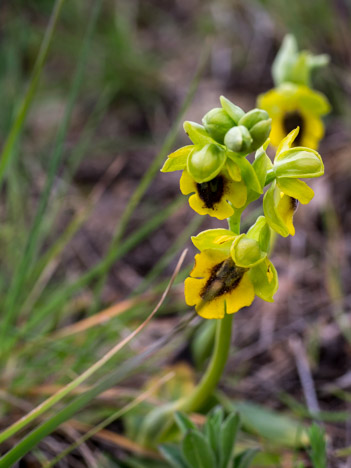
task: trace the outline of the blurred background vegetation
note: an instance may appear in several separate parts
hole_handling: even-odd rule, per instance
[[[167,153],[188,141],[179,124],[186,119],[199,122],[207,110],[218,105],[221,93],[246,110],[254,107],[257,95],[273,87],[270,66],[286,32],[294,33],[301,49],[330,54],[331,64],[313,78],[315,87],[326,94],[334,109],[326,119],[326,136],[320,148],[327,174],[313,184],[316,195],[312,203],[296,213],[297,236],[277,241],[273,257],[281,281],[275,305],[258,301],[235,317],[234,346],[220,389],[231,399],[252,401],[264,407],[290,413],[300,420],[323,419],[328,434],[329,466],[346,466],[348,452],[339,450],[351,445],[351,368],[350,262],[351,254],[351,144],[350,140],[351,100],[351,3],[347,0],[224,0],[206,1],[122,0],[68,1],[64,2],[37,90],[18,139],[12,145],[0,195],[0,299],[2,313],[1,430],[6,428],[87,368],[140,323],[153,308],[171,276],[182,249],[190,248],[186,261],[158,315],[148,328],[86,384],[92,385],[163,338],[170,337],[151,358],[134,365],[110,397],[99,395],[71,423],[42,440],[18,466],[42,466],[67,448],[76,438],[136,396],[150,376],[175,363],[184,362],[199,376],[206,351],[197,352],[196,338],[189,347],[190,339],[204,331],[200,319],[183,326],[192,315],[183,298],[182,281],[191,267],[194,251],[188,239],[201,228],[218,227],[217,222],[194,215],[178,188],[179,173],[159,174],[159,169]],[[0,3],[0,143],[4,146],[23,100],[54,4],[53,0],[13,0]],[[128,445],[131,421],[119,421],[69,454],[54,466],[168,466],[159,461],[138,461],[139,446]],[[258,442],[263,452],[273,456],[254,466],[310,466],[296,464],[305,458],[292,447],[247,424],[246,443]],[[3,454],[19,440],[18,434],[3,444]]]

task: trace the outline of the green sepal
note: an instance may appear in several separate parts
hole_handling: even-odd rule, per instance
[[[277,292],[279,284],[278,279],[278,275],[276,270],[273,264],[267,259],[253,267],[249,272],[250,278],[255,290],[255,294],[259,297],[265,301],[270,302],[274,302],[273,296]]]
[[[232,259],[237,266],[244,268],[251,268],[263,261],[266,257],[267,253],[261,250],[259,243],[255,239],[249,238],[246,234],[242,234],[236,237],[233,242],[230,250]]]
[[[298,51],[297,43],[294,36],[290,35],[286,35],[282,42],[281,46],[278,52],[272,65],[272,74],[275,85],[278,86],[283,83],[289,81],[290,70],[295,62]]]
[[[250,134],[252,138],[253,141],[250,148],[250,152],[253,151],[257,150],[268,138],[271,131],[271,125],[272,119],[269,118],[269,119],[261,121],[255,124],[250,130]]]
[[[216,229],[211,229],[200,232],[197,236],[192,236],[191,238],[192,242],[197,249],[201,251],[208,249],[212,249],[221,250],[228,252],[231,244],[235,237],[235,235],[231,230],[218,228]]]
[[[234,104],[228,99],[223,96],[220,96],[220,101],[223,108],[235,123],[236,124],[238,124],[239,120],[245,115],[245,112],[238,106]]]
[[[233,151],[228,151],[227,154],[228,158],[226,164],[229,172],[230,170],[230,166],[233,162],[237,164],[240,168],[241,176],[248,188],[258,193],[263,193],[263,188],[253,167],[247,159],[236,155]]]
[[[197,183],[202,183],[211,180],[217,176],[223,167],[226,161],[226,153],[224,149],[218,145],[214,144],[208,144],[199,149],[194,150],[189,156],[187,160],[187,170]]]
[[[248,237],[257,241],[261,250],[267,253],[270,249],[270,243],[271,233],[270,228],[265,217],[260,215],[257,219],[254,225],[250,227],[250,228],[247,232]]]
[[[253,141],[253,139],[248,129],[244,125],[240,125],[231,128],[226,134],[224,138],[224,143],[227,148],[232,151],[236,153],[243,153],[247,154],[251,152],[251,148]]]
[[[201,146],[209,144],[214,142],[206,130],[203,126],[197,123],[189,121],[185,121],[183,125],[184,130],[192,142],[196,145],[201,145]]]
[[[251,131],[252,128],[257,124],[262,121],[271,120],[268,113],[264,110],[256,108],[248,112],[239,120],[238,125],[242,125],[249,129]]]
[[[277,206],[280,198],[280,191],[276,185],[276,181],[274,181],[265,194],[263,200],[263,207],[264,213],[266,220],[270,227],[280,235],[286,238],[289,234],[289,231],[286,225],[283,221],[277,210]]]
[[[329,113],[331,109],[331,106],[327,98],[320,92],[313,90],[313,92],[306,92],[300,93],[299,98],[299,102],[302,109],[313,109],[313,112],[317,115],[324,115]],[[288,87],[288,82],[284,85]]]
[[[277,184],[280,190],[291,197],[295,198],[303,204],[308,204],[312,199],[314,195],[314,191],[304,182],[298,179],[290,178],[285,178],[281,177],[277,179]]]
[[[268,145],[269,141],[267,140],[263,146],[262,146],[256,151],[255,158],[252,165],[256,173],[261,189],[261,194],[263,191],[264,186],[265,188],[266,177],[268,169],[272,169],[273,165],[271,161],[266,152],[266,149]]]
[[[195,146],[193,145],[189,145],[181,148],[174,152],[169,155],[160,172],[171,172],[179,170],[184,170],[187,166],[187,160],[190,153],[194,150]]]
[[[223,108],[219,108],[212,109],[203,117],[202,122],[206,130],[211,137],[218,142],[222,144],[225,136],[229,129],[236,125],[234,121]]]
[[[318,177],[324,174],[324,167],[323,162],[318,152],[308,148],[302,147],[296,147],[278,153],[274,161],[274,170],[276,177],[305,178],[313,178]]]
[[[303,51],[299,52],[296,40],[293,35],[286,35],[283,41],[280,49],[272,65],[272,73],[275,85],[277,86],[288,82],[300,85],[310,86],[311,70],[327,65],[329,61],[329,57],[325,54],[316,56],[307,51]]]

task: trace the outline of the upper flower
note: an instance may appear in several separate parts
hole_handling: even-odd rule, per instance
[[[272,119],[272,128],[270,136],[270,140],[273,146],[278,146],[281,140],[289,133],[298,126],[300,127],[300,132],[295,144],[308,147],[313,149],[317,149],[318,145],[324,134],[324,126],[321,117],[329,112],[330,108],[329,102],[322,93],[315,91],[304,85],[299,85],[292,83],[285,83],[277,87],[258,97],[258,103],[259,107],[267,111]]]
[[[236,235],[231,230],[219,229],[207,230],[192,238],[193,243],[201,252],[195,256],[195,265],[189,277],[185,281],[185,298],[188,305],[194,305],[198,314],[205,318],[223,318],[225,313],[231,314],[252,303],[256,294],[266,301],[273,302],[273,297],[278,287],[278,280],[277,273],[273,265],[267,258],[267,253],[269,248],[270,230],[264,217],[260,217],[246,234]]]
[[[311,70],[328,64],[329,58],[325,55],[316,56],[307,51],[299,51],[295,38],[287,34],[272,66],[272,72],[275,88],[258,97],[258,106],[267,111],[272,119],[272,128],[270,139],[273,146],[278,146],[281,140],[296,127],[300,127],[300,133],[294,144],[317,149],[319,142],[324,134],[324,128],[321,117],[329,112],[330,106],[326,97],[322,93],[311,90]]]
[[[314,178],[323,175],[324,171],[324,166],[320,155],[315,151],[309,148],[301,147],[292,147],[300,129],[296,128],[281,142],[277,150],[274,162],[268,172],[267,180],[274,180],[263,199],[263,207],[265,216],[270,227],[283,236],[294,235],[295,231],[293,223],[293,216],[297,208],[298,202],[305,204],[309,203],[314,195],[313,190],[304,182],[298,178]]]

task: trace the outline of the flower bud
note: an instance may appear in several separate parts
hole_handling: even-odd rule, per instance
[[[198,183],[202,183],[212,179],[218,175],[225,163],[226,159],[226,154],[223,148],[215,144],[208,144],[200,149],[196,149],[188,156],[187,167],[188,171],[193,178]]]
[[[238,106],[234,104],[226,98],[224,96],[220,96],[220,100],[222,107],[233,120],[237,126],[239,121],[245,114],[245,112]]]
[[[243,116],[240,120],[238,124],[239,125],[243,125],[250,130],[258,123],[262,121],[269,120],[269,116],[267,112],[261,109],[256,108],[250,111]]]
[[[266,253],[261,250],[258,242],[254,239],[249,238],[244,234],[237,237],[234,241],[231,248],[231,255],[234,262],[237,266],[244,268],[250,268],[256,265],[262,261],[266,257]]]
[[[235,123],[223,108],[214,108],[207,113],[202,120],[204,126],[210,136],[218,142],[222,144],[225,136],[229,129],[236,125]]]
[[[260,146],[262,146],[269,136],[269,135],[271,131],[271,125],[272,119],[269,118],[269,119],[261,121],[255,124],[250,130],[250,134],[253,140],[250,150],[253,151],[257,150]]]
[[[236,127],[232,127],[226,134],[224,140],[224,144],[232,151],[238,153],[244,152],[245,153],[249,151],[253,140],[248,129],[241,125]]]

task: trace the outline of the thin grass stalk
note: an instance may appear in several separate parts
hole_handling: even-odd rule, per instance
[[[62,307],[69,298],[75,293],[95,279],[104,271],[106,263],[112,260],[109,258],[104,258],[103,260],[82,276],[78,280],[61,291],[56,295],[42,308],[37,310],[33,316],[18,333],[17,336],[25,336],[40,324],[43,319],[54,311],[57,307]],[[151,220],[144,224],[141,228],[126,239],[124,243],[114,249],[113,254],[114,262],[121,258],[155,230],[175,211],[184,204],[184,198],[180,196],[170,205],[166,209],[154,216]]]
[[[153,267],[143,279],[139,286],[132,291],[131,297],[137,296],[141,293],[145,292],[146,290],[162,271],[165,268],[169,265],[171,261],[186,243],[191,235],[197,230],[203,222],[202,217],[196,215],[181,233],[177,237],[175,241],[172,245],[161,258],[157,261]]]
[[[210,49],[208,45],[203,51],[199,61],[197,69],[190,85],[189,89],[178,114],[169,132],[161,149],[152,162],[130,199],[116,227],[107,256],[113,258],[113,253],[120,243],[130,220],[135,210],[152,181],[159,170],[162,162],[171,149],[176,139],[178,133],[179,127],[188,108],[191,103],[196,92],[202,75],[208,60]],[[109,270],[113,263],[113,261],[106,263],[98,282],[95,292],[95,304],[92,308],[96,308],[100,297],[102,288],[105,282]]]
[[[123,167],[124,161],[116,159],[110,166],[100,181],[92,190],[85,205],[78,210],[62,234],[49,249],[36,266],[35,276],[37,277],[32,289],[21,308],[20,315],[28,313],[38,299],[47,282],[49,281],[59,262],[58,258],[68,243],[82,226],[89,216],[103,194],[110,182]]]
[[[19,107],[18,113],[3,147],[0,158],[0,187],[2,185],[7,167],[9,164],[13,155],[13,150],[22,130],[26,118],[34,97],[47,57],[59,16],[65,0],[56,0],[53,9],[40,49],[35,63],[30,81],[25,95]]]
[[[25,250],[20,263],[16,270],[15,275],[5,302],[5,312],[0,333],[0,341],[2,349],[6,348],[6,338],[9,325],[15,321],[17,315],[16,306],[18,300],[20,296],[20,292],[26,279],[28,270],[37,250],[41,224],[47,207],[56,172],[61,161],[64,139],[67,132],[72,112],[79,90],[84,79],[84,69],[91,39],[100,9],[102,0],[98,0],[95,5],[90,17],[76,71],[73,81],[69,98],[65,114],[57,136],[56,142],[50,162],[48,177],[44,191],[40,199],[39,206],[30,232]]]
[[[165,299],[173,283],[175,278],[179,271],[186,255],[186,249],[181,256],[169,283],[159,302],[152,312],[144,321],[141,325],[123,340],[116,345],[109,351],[98,361],[90,367],[82,374],[49,398],[17,422],[12,425],[0,434],[0,443],[2,443],[17,432],[25,427],[31,422],[37,418],[61,400],[73,390],[85,381],[108,362],[139,333],[144,329],[158,311]]]
[[[37,445],[41,440],[52,432],[61,424],[69,419],[99,394],[116,384],[129,374],[131,370],[136,368],[167,342],[171,338],[168,336],[163,338],[153,345],[146,351],[138,356],[127,361],[116,371],[110,375],[104,378],[89,390],[72,401],[25,437],[14,447],[7,452],[0,460],[0,468],[7,468],[12,466]],[[157,305],[148,317],[131,335],[134,336],[145,328],[160,308],[170,289],[185,257],[187,251],[184,251],[179,260],[176,268],[172,276],[166,289]],[[31,416],[28,415],[17,423],[16,431],[14,432],[14,424],[0,435],[0,440],[3,441],[24,427],[34,419],[32,411]],[[37,409],[45,406],[45,411],[53,405],[46,407],[45,403],[33,410],[36,417],[44,412]],[[172,336],[177,333],[179,329],[173,329]],[[48,400],[52,400],[53,396]]]
[[[48,468],[52,467],[67,455],[96,434],[103,429],[114,422],[121,417],[136,407],[141,403],[151,397],[153,393],[172,378],[173,378],[175,374],[174,372],[170,372],[161,378],[153,385],[146,391],[142,393],[136,398],[132,401],[123,407],[119,409],[106,418],[100,423],[88,431],[81,437],[79,439],[64,450],[57,456],[47,464],[44,465],[44,468]]]

